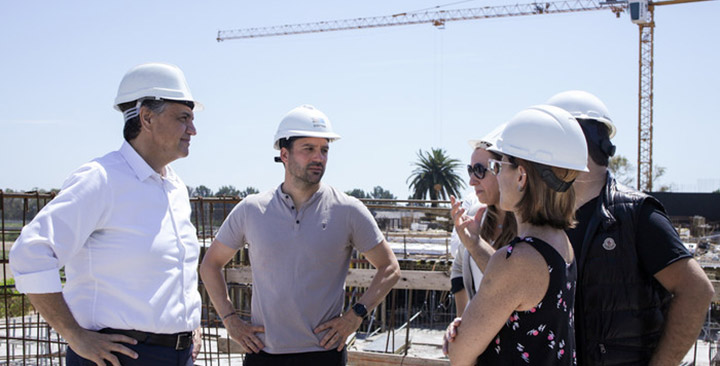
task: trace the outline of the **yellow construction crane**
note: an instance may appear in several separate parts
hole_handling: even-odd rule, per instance
[[[390,15],[283,25],[218,31],[217,42],[228,40],[290,35],[419,24],[431,24],[442,29],[447,22],[455,21],[577,12],[600,10],[611,10],[618,18],[622,12],[628,11],[632,22],[638,24],[640,33],[639,38],[639,87],[638,110],[638,158],[637,183],[638,189],[648,192],[652,191],[652,152],[653,114],[653,79],[654,7],[657,6],[713,0],[671,0],[661,1],[639,0],[611,0],[602,2],[594,0],[576,0],[568,1],[537,2],[526,4],[505,5],[474,8],[413,12]]]
[[[654,24],[654,7],[659,6],[704,1],[709,0],[672,0],[662,1],[630,0],[629,5],[631,20],[639,26],[639,79],[638,112],[638,166],[637,175],[638,189],[648,192],[652,191],[653,169],[652,155],[653,147],[652,141],[653,131],[653,80]]]

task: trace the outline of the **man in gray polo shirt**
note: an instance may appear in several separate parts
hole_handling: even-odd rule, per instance
[[[215,308],[221,316],[230,336],[247,350],[244,366],[267,365],[345,365],[347,358],[344,346],[348,336],[358,329],[368,311],[379,304],[400,277],[398,262],[369,211],[361,202],[321,182],[328,156],[329,142],[341,138],[332,131],[330,121],[323,113],[308,104],[292,109],[283,119],[276,134],[274,148],[281,151],[277,160],[285,166],[285,181],[275,190],[247,197],[235,207],[219,230],[200,267],[201,276]],[[222,269],[244,244],[248,243],[253,279],[252,315],[251,324],[237,316],[229,298]],[[343,313],[344,284],[353,248],[362,253],[377,270],[368,289],[350,309]]]

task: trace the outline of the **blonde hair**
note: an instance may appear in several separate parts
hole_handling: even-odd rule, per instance
[[[516,213],[521,219],[534,225],[551,227],[564,230],[574,227],[576,223],[574,215],[575,211],[575,194],[574,187],[570,186],[566,192],[559,192],[552,189],[544,182],[535,166],[537,163],[530,162],[519,158],[512,158],[511,161],[518,166],[522,166],[527,172],[527,184],[523,190],[523,194],[516,206]],[[576,178],[579,172],[574,170],[554,167],[548,167],[558,179],[564,182],[571,182]]]

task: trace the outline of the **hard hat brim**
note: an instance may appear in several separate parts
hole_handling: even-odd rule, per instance
[[[203,103],[193,100],[180,99],[162,98],[158,98],[158,99],[167,101],[186,102],[190,102],[194,103],[194,106],[193,111],[196,112],[204,111],[205,107]],[[121,111],[119,105],[124,103],[136,101],[137,99],[136,100],[132,100],[124,102],[116,102],[113,106],[114,110]],[[137,98],[140,99],[154,99],[152,98]]]
[[[481,148],[486,150],[496,144],[499,137],[501,136],[502,132],[507,125],[507,122],[505,122],[495,128],[483,138],[475,140],[469,140],[468,143],[472,149]]]
[[[324,138],[328,139],[332,142],[341,138],[341,136],[335,133],[331,132],[312,132],[301,130],[290,130],[281,136],[276,137],[274,144],[274,148],[277,150],[280,150],[279,141],[284,138],[293,138],[291,137],[300,138],[309,137]]]

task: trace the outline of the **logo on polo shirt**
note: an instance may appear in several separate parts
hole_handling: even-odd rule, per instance
[[[613,238],[609,237],[605,239],[602,245],[602,247],[606,250],[610,251],[615,249],[616,248],[616,244]]]

